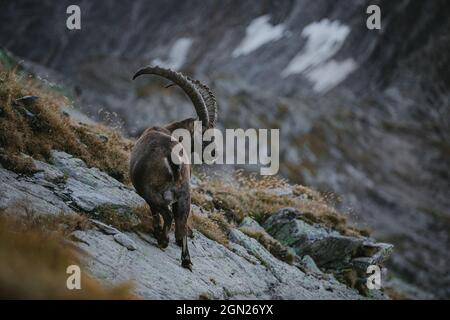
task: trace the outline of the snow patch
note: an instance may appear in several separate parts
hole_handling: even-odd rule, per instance
[[[292,59],[286,68],[282,71],[282,76],[286,77],[292,74],[301,73],[324,62],[336,54],[342,46],[350,31],[349,27],[342,25],[337,21],[331,21],[327,19],[324,19],[319,22],[315,22],[305,27],[302,32],[302,36],[307,38],[307,42],[304,49]]]
[[[249,25],[246,30],[246,35],[237,48],[233,51],[232,55],[234,58],[238,57],[242,55],[246,55],[254,51],[265,44],[269,42],[278,40],[282,38],[284,34],[285,30],[285,26],[282,24],[276,25],[272,25],[269,23],[270,19],[270,15],[263,15],[253,20]]]
[[[356,62],[351,58],[341,62],[338,62],[334,59],[312,70],[305,75],[310,81],[314,83],[313,90],[317,92],[325,92],[331,89],[346,79],[348,75],[354,71],[357,67]]]
[[[192,45],[192,39],[183,37],[177,40],[173,45],[171,49],[167,59],[165,61],[158,59],[154,59],[152,63],[159,66],[164,68],[168,68],[176,70],[180,69],[184,64],[186,60],[189,51]]]
[[[304,73],[308,80],[313,81],[315,92],[321,92],[329,90],[341,82],[352,72],[358,67],[353,59],[348,59],[342,62],[334,60],[329,61],[342,47],[346,39],[350,32],[350,27],[343,25],[338,21],[331,21],[325,18],[318,22],[315,22],[305,27],[301,35],[307,39],[305,46],[290,62],[280,75],[284,78],[294,74]]]

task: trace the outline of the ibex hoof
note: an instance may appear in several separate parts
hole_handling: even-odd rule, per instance
[[[168,247],[169,243],[169,239],[158,239],[158,244],[159,248],[164,249],[166,249]]]
[[[192,239],[193,237],[194,239],[194,234],[192,229],[188,226],[187,229],[187,233],[188,237]]]
[[[182,267],[187,269],[191,271],[192,273],[192,267],[193,265],[191,261],[189,260],[185,260],[187,261],[182,261]]]

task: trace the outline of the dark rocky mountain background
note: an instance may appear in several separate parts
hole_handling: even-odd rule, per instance
[[[390,263],[390,270],[400,278],[440,297],[450,297],[449,252],[450,240],[450,104],[450,39],[449,2],[444,0],[424,1],[417,0],[375,1],[360,0],[242,1],[105,1],[47,1],[1,1],[0,6],[0,45],[38,70],[42,77],[57,81],[63,77],[69,79],[64,90],[70,90],[78,107],[83,105],[83,111],[94,117],[120,126],[127,135],[135,136],[149,125],[160,124],[192,114],[188,100],[174,88],[164,89],[161,81],[150,78],[132,82],[130,77],[140,66],[156,63],[186,72],[210,84],[219,99],[221,128],[280,128],[281,173],[290,180],[342,195],[341,207],[360,223],[369,227],[379,239],[393,243],[396,247]],[[66,27],[66,7],[71,4],[79,4],[82,14],[82,30],[69,32]],[[366,8],[371,4],[379,4],[382,15],[382,30],[366,29]]]

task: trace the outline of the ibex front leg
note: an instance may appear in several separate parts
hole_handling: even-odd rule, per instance
[[[173,211],[175,219],[175,236],[177,244],[182,247],[181,261],[182,259],[182,266],[192,271],[192,264],[188,248],[187,239],[187,220],[190,213],[190,194],[188,193],[179,198],[179,200],[173,204]]]

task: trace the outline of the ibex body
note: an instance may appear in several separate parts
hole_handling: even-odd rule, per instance
[[[199,119],[191,118],[169,124],[162,127],[156,127],[148,128],[137,141],[132,152],[130,162],[130,178],[137,192],[148,204],[152,212],[154,224],[154,230],[159,246],[163,248],[167,247],[169,240],[168,234],[174,219],[175,221],[175,237],[177,244],[182,247],[182,266],[191,270],[192,266],[187,243],[187,220],[189,216],[191,203],[190,190],[190,165],[186,159],[181,159],[177,163],[173,163],[171,154],[173,149],[179,142],[171,136],[173,131],[177,129],[187,129],[193,138],[194,122],[200,120],[204,130],[214,126],[217,118],[217,107],[215,98],[211,91],[204,85],[181,74],[173,71],[157,67],[147,67],[137,72],[133,79],[143,74],[153,74],[165,77],[181,87],[193,103]],[[188,156],[192,150],[185,150],[183,156]],[[163,219],[163,225],[161,225],[160,215]]]

